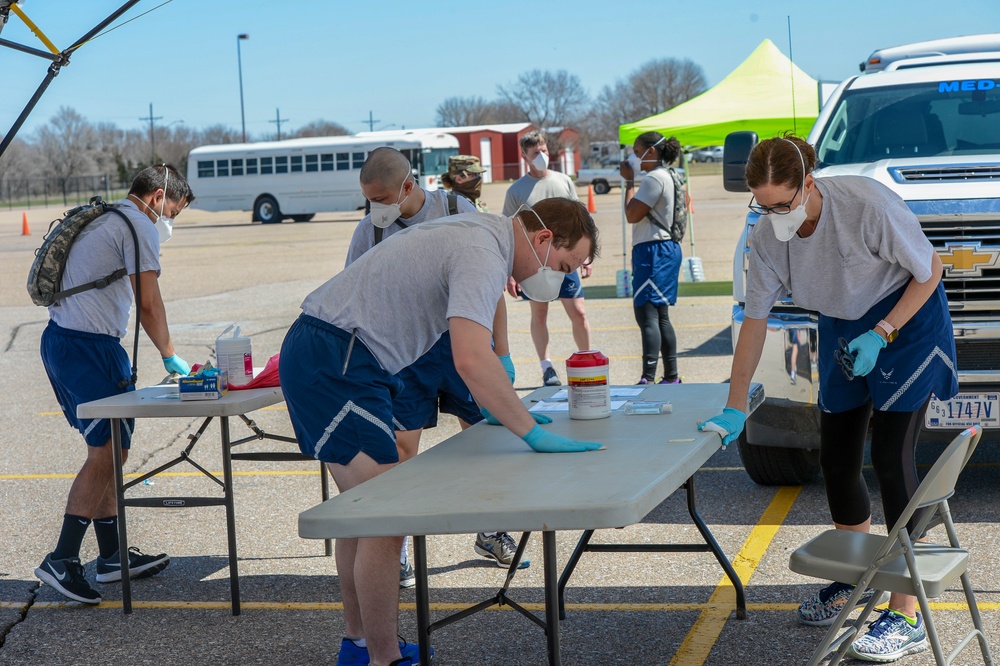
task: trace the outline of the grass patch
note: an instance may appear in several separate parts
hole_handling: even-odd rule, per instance
[[[678,288],[678,297],[719,296],[731,296],[733,292],[732,281],[720,281],[716,282],[680,282]],[[585,287],[585,297],[589,299],[610,299],[617,298],[615,285],[595,285]]]

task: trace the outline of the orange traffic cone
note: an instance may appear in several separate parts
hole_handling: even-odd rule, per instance
[[[26,212],[22,212],[22,235],[30,235],[30,230],[29,226]]]
[[[595,202],[593,186],[588,184],[588,212],[593,213],[597,212],[596,204]]]

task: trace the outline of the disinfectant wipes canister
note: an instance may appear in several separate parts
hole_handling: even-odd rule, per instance
[[[599,351],[594,350],[576,352],[566,361],[567,369],[569,414],[571,419],[596,419],[610,417],[610,400],[609,359]]]
[[[253,378],[253,361],[250,337],[240,336],[240,327],[233,323],[216,340],[216,348],[217,368],[228,372],[228,382],[230,386],[242,386],[250,382]],[[230,331],[234,331],[231,336],[226,336]]]

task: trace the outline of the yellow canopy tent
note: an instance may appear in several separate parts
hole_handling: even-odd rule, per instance
[[[739,130],[755,130],[761,138],[768,138],[793,129],[801,136],[805,136],[818,116],[819,100],[817,81],[793,64],[769,39],[765,39],[742,63],[714,87],[696,97],[666,111],[632,123],[621,125],[619,129],[620,143],[630,147],[637,136],[647,131],[655,130],[667,136],[675,136],[683,146],[722,145],[727,134]]]

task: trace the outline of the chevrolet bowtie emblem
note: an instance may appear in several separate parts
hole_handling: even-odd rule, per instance
[[[958,278],[981,277],[983,269],[992,267],[997,265],[1000,254],[1000,249],[982,248],[980,243],[949,243],[939,253],[940,258],[946,270],[945,277]]]

